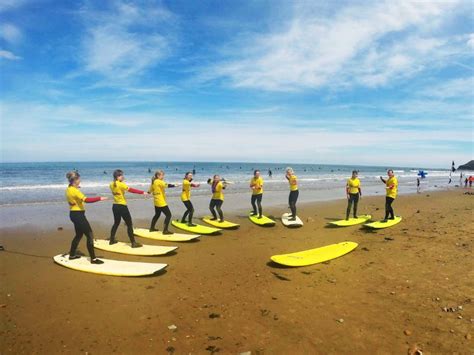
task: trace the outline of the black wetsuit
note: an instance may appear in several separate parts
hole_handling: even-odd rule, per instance
[[[169,224],[171,220],[172,215],[170,210],[168,206],[160,207],[156,207],[155,205],[155,214],[153,218],[151,223],[150,230],[151,231],[155,230],[155,226],[162,212],[165,214],[164,229],[164,231],[168,231]]]
[[[385,219],[388,219],[390,215],[390,219],[394,219],[395,218],[394,213],[392,206],[391,206],[394,200],[394,198],[386,196],[385,211]]]
[[[296,191],[290,191],[289,198],[289,205],[293,219],[297,215],[296,213],[297,211],[296,207],[296,203],[299,195],[299,190],[294,190]]]
[[[357,218],[357,212],[359,197],[359,193],[354,193],[356,194],[350,193],[349,195],[347,208],[346,213],[346,219],[350,218],[349,217],[352,205],[354,205],[353,214],[354,218]]]
[[[224,216],[221,207],[223,203],[223,200],[217,199],[211,199],[210,203],[209,208],[212,214],[214,219],[217,219],[216,209],[219,215],[219,219],[222,221],[224,220]]]
[[[189,200],[183,202],[187,210],[185,211],[181,220],[182,223],[186,223],[186,219],[188,216],[188,223],[191,224],[192,222],[193,215],[194,211],[194,208],[192,202]]]
[[[263,197],[263,194],[258,194],[256,195],[252,195],[251,199],[251,203],[253,210],[253,214],[256,215],[258,211],[258,215],[261,217],[263,213],[261,202]],[[258,206],[258,210],[257,212],[257,208]]]
[[[133,227],[131,215],[128,209],[127,205],[114,204],[112,209],[114,217],[114,223],[112,227],[110,237],[110,241],[115,241],[115,236],[118,228],[122,218],[127,226],[127,233],[131,243],[133,244],[135,243],[135,239],[133,231]]]
[[[79,243],[85,233],[87,240],[87,248],[90,256],[92,260],[96,258],[94,249],[93,238],[93,233],[90,225],[85,215],[85,211],[70,211],[70,218],[74,225],[75,231],[75,236],[71,244],[69,256],[75,256]]]

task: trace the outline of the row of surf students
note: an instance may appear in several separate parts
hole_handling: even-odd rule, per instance
[[[143,246],[135,240],[132,218],[128,208],[125,196],[126,192],[153,196],[155,212],[150,225],[149,232],[157,231],[156,224],[163,213],[165,217],[163,231],[164,235],[174,234],[169,229],[172,215],[167,203],[165,189],[182,186],[181,199],[186,209],[181,219],[181,223],[186,223],[190,226],[195,226],[192,221],[194,212],[194,208],[191,199],[191,189],[201,185],[193,182],[193,172],[186,172],[182,184],[172,184],[164,181],[165,173],[159,169],[153,176],[148,192],[130,187],[124,182],[125,178],[124,172],[118,169],[113,172],[114,179],[109,186],[113,195],[114,201],[112,209],[114,221],[110,234],[109,244],[117,244],[116,233],[122,219],[127,227],[127,234],[134,249]],[[93,242],[93,231],[85,215],[85,204],[107,200],[107,197],[86,197],[80,190],[81,176],[76,170],[65,174],[69,184],[66,190],[66,199],[70,208],[70,217],[75,229],[75,235],[72,241],[69,253],[69,260],[78,259],[77,250],[80,241],[85,234],[87,241],[87,247],[92,264],[103,264],[102,260],[96,258]],[[214,176],[206,182],[211,186],[212,195],[209,206],[213,221],[224,222],[222,207],[224,200],[224,191],[231,182],[227,182],[218,175]],[[346,217],[348,221],[352,209],[354,218],[358,218],[357,214],[358,202],[362,195],[361,183],[358,177],[358,173],[355,169],[346,184],[347,204]],[[262,218],[263,214],[262,202],[264,182],[259,170],[255,170],[249,185],[252,192],[251,199],[252,210],[251,215]],[[385,221],[395,218],[392,204],[397,195],[398,182],[392,170],[387,170],[388,179],[380,178],[386,186]],[[286,175],[290,189],[288,201],[290,211],[289,220],[296,221],[296,204],[299,196],[298,179],[292,168],[286,168]]]

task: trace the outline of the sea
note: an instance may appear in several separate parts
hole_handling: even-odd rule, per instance
[[[42,162],[40,163],[0,163],[0,205],[38,204],[64,201],[64,193],[67,186],[66,173],[76,169],[81,175],[81,189],[88,196],[110,196],[109,184],[113,180],[112,175],[116,168],[124,171],[127,184],[132,187],[147,190],[150,184],[153,173],[157,170],[165,171],[165,180],[169,183],[181,183],[185,173],[195,170],[194,181],[201,183],[201,187],[193,190],[193,195],[210,195],[210,188],[205,182],[216,173],[233,183],[226,193],[249,193],[249,182],[255,169],[259,169],[265,181],[265,192],[278,191],[288,191],[288,184],[285,178],[285,168],[292,167],[299,180],[300,191],[325,192],[326,196],[333,190],[343,191],[346,181],[351,175],[352,170],[358,170],[363,189],[380,186],[379,176],[385,176],[388,168],[393,169],[399,180],[400,193],[416,192],[419,170],[426,172],[426,178],[421,180],[423,190],[443,189],[460,185],[460,172],[451,173],[450,169],[434,169],[418,167],[356,166],[313,164],[208,162]],[[168,196],[177,196],[182,192],[178,189],[169,189]],[[141,198],[137,195],[129,194],[128,199]],[[272,176],[268,175],[271,170]]]

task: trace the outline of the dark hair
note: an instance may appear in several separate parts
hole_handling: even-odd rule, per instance
[[[353,170],[352,173],[353,174],[358,174],[358,171],[357,170]]]
[[[192,174],[192,172],[188,172],[190,171],[186,172],[184,178],[188,178],[186,177],[190,174]]]
[[[388,169],[387,172],[388,173],[389,172],[393,172],[391,173],[395,172],[391,169]]]
[[[119,169],[118,169],[113,172],[114,183],[114,187],[116,187],[116,182],[118,178],[118,177],[123,176],[123,171]]]
[[[261,170],[256,169],[258,170],[254,170],[254,177],[258,171],[259,173],[260,171]]]
[[[75,171],[71,171],[66,174],[66,177],[69,182],[69,185],[72,185],[76,180],[80,178],[80,174],[79,173]]]

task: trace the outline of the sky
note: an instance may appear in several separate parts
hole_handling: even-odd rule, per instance
[[[449,167],[453,159],[458,165],[473,159],[474,77],[474,1],[302,1],[258,0],[238,1],[166,1],[0,0],[0,124],[2,162],[63,161],[230,161],[320,163],[396,166]]]

